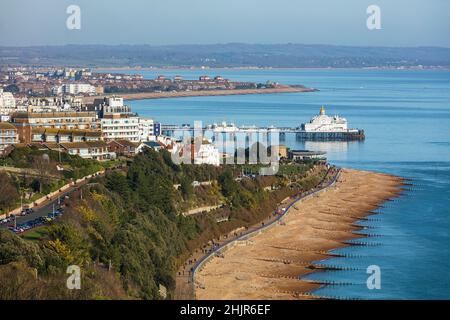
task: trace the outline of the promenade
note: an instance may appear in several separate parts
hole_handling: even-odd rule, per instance
[[[196,274],[208,261],[216,256],[220,256],[224,250],[238,242],[249,238],[281,222],[281,219],[288,213],[289,209],[299,201],[325,189],[335,183],[340,171],[333,168],[331,168],[327,173],[323,180],[313,189],[294,197],[285,198],[282,202],[278,204],[277,209],[273,214],[257,224],[249,228],[243,228],[239,231],[234,233],[232,236],[226,235],[212,241],[201,249],[195,250],[190,257],[179,269],[176,278],[176,288],[174,298],[177,300],[191,300],[196,299],[195,289],[198,284],[196,281]],[[280,215],[275,212],[284,209]]]
[[[228,246],[218,254],[214,253],[198,263],[194,269],[195,291],[195,298],[202,300],[207,299],[304,299],[318,298],[309,293],[323,284],[307,280],[302,277],[327,267],[313,263],[333,256],[329,250],[350,245],[349,240],[364,237],[354,232],[363,229],[354,222],[369,215],[385,201],[398,196],[402,191],[403,179],[385,174],[347,169],[343,169],[331,184],[313,192],[310,196],[304,197],[293,202],[280,222],[273,225],[262,232],[253,232],[250,237],[241,237]]]

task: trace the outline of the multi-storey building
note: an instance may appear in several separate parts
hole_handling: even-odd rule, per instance
[[[28,139],[22,142],[28,143],[30,142],[55,143],[80,142],[98,141],[102,140],[102,134],[100,131],[86,130],[68,130],[64,129],[46,128],[41,127],[37,128],[31,128],[31,141],[27,141]]]
[[[16,124],[27,124],[33,127],[57,128],[60,129],[90,129],[94,130],[98,128],[97,115],[95,112],[47,112],[33,113],[27,112],[29,113],[16,113],[11,116],[12,122]]]
[[[100,104],[100,118],[101,129],[105,141],[118,140],[128,140],[132,142],[137,142],[141,140],[141,131],[148,131],[148,127],[146,130],[144,125],[140,127],[140,119],[137,115],[133,114],[130,107],[123,104],[123,98],[117,97],[110,97],[94,103]]]
[[[101,129],[105,141],[116,140],[120,140],[124,139],[129,141],[136,142],[140,141],[139,121],[139,117],[135,116],[126,115],[118,114],[114,114],[110,115],[107,115],[100,119]]]
[[[4,122],[0,122],[0,154],[3,154],[3,151],[9,146],[18,143],[18,135],[17,130],[15,126],[9,123]]]
[[[8,92],[4,92],[3,89],[0,89],[0,115],[8,115],[13,112],[17,111],[16,108],[16,104],[15,99],[12,93]]]
[[[33,113],[27,112],[29,113],[16,113],[11,116],[11,121],[18,131],[19,139],[22,142],[27,142],[32,140],[32,130],[36,128],[47,128],[70,130],[98,130],[99,126],[96,112],[51,112]]]
[[[97,94],[96,87],[90,84],[86,83],[70,83],[68,84],[64,84],[60,86],[53,87],[52,89],[52,93],[56,95],[65,94],[75,95],[80,94]]]
[[[156,139],[155,135],[155,131],[154,128],[155,124],[153,119],[145,118],[140,118],[139,121],[139,131],[140,141],[147,141],[154,140]]]

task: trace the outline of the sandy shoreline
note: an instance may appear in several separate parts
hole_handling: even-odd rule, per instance
[[[117,95],[122,97],[126,100],[135,100],[152,99],[171,98],[186,97],[209,96],[217,96],[238,95],[261,94],[284,93],[307,92],[312,92],[317,90],[309,88],[282,86],[284,87],[261,89],[243,89],[221,90],[209,90],[191,91],[169,92],[159,92],[137,93],[128,93],[106,94],[100,96],[84,97],[82,102],[87,103],[91,102],[95,99],[101,98],[107,96]]]
[[[379,173],[344,169],[335,186],[320,194],[296,204],[285,218],[284,222],[252,238],[248,241],[237,245],[226,251],[222,258],[217,257],[211,260],[197,275],[198,288],[196,290],[197,299],[294,299],[311,298],[303,294],[317,288],[321,285],[296,278],[315,271],[310,262],[329,258],[327,251],[344,246],[347,240],[362,237],[352,232],[361,229],[354,225],[355,221],[368,215],[387,200],[399,196],[403,182],[401,178]]]

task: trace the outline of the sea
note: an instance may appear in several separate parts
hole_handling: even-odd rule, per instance
[[[187,79],[196,79],[201,75],[219,75],[234,81],[251,81],[261,83],[271,81],[287,84],[301,84],[320,91],[304,93],[287,93],[260,95],[214,96],[130,101],[133,110],[142,116],[152,118],[164,124],[192,124],[196,121],[202,121],[205,125],[224,121],[238,125],[297,127],[318,113],[322,104],[329,115],[339,115],[348,119],[349,127],[365,129],[366,141],[356,142],[307,142],[297,141],[294,135],[287,134],[283,141],[289,148],[326,151],[329,162],[338,166],[388,173],[405,178],[411,185],[405,186],[402,195],[394,201],[387,202],[367,221],[357,222],[367,228],[360,233],[369,233],[371,237],[355,240],[365,246],[353,246],[334,250],[343,256],[316,262],[339,269],[308,275],[309,279],[321,280],[331,284],[314,291],[313,294],[338,299],[450,299],[450,70],[318,69],[212,69],[200,70],[182,69],[178,70],[143,70],[109,71],[122,73],[141,74],[146,78],[154,78],[161,73],[170,77],[180,75]],[[370,266],[379,266],[379,286],[367,286]]]

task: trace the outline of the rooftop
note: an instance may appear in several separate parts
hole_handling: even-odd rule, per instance
[[[38,112],[34,113],[24,112],[20,112],[13,114],[12,117],[17,118],[46,118],[65,117],[95,117],[97,113],[93,112]]]
[[[66,129],[50,128],[46,128],[38,127],[32,129],[32,133],[34,134],[38,133],[57,134],[73,135],[78,136],[80,136],[101,137],[101,133],[100,131],[88,130],[70,130]]]
[[[78,149],[97,148],[106,148],[107,146],[106,142],[102,141],[87,141],[85,142],[79,142],[63,143],[59,144],[65,149]]]
[[[17,128],[13,125],[11,123],[5,122],[0,122],[0,130],[16,130]]]

